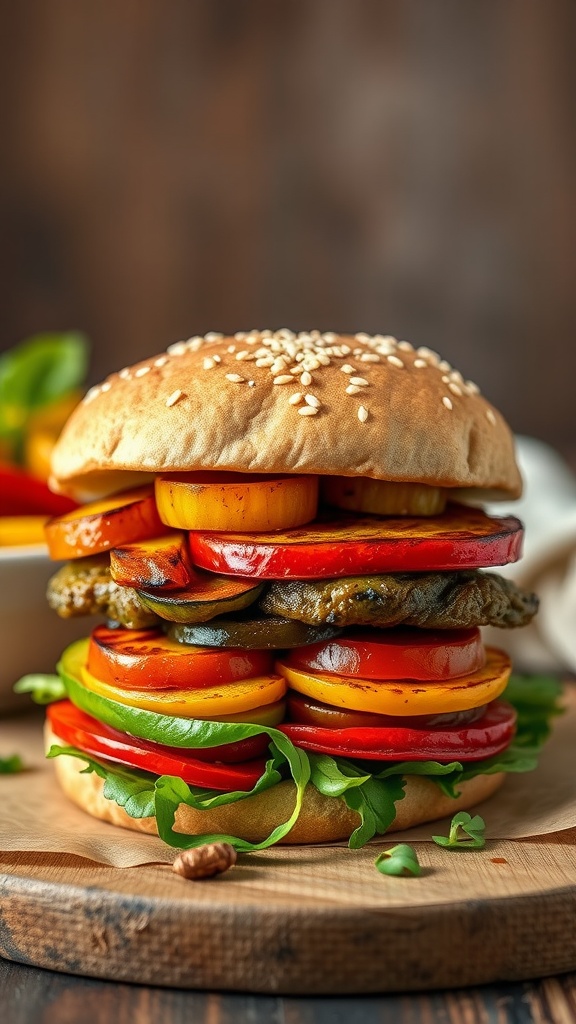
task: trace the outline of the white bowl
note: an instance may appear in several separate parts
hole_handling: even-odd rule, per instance
[[[64,620],[48,607],[45,595],[48,581],[61,565],[50,560],[44,544],[16,547],[0,547],[0,714],[21,710],[26,711],[30,706],[30,695],[18,695],[13,692],[13,685],[21,676],[31,673],[53,673],[62,651],[73,640],[89,633],[95,620],[87,617]]]

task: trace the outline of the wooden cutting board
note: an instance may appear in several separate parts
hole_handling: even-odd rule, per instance
[[[166,862],[121,869],[68,854],[28,852],[0,852],[0,953],[9,959],[65,972],[112,980],[211,990],[230,990],[289,995],[412,991],[539,977],[576,969],[576,828],[549,835],[514,841],[490,841],[482,851],[450,852],[428,842],[415,844],[424,871],[421,878],[395,878],[379,875],[373,864],[378,851],[394,843],[391,839],[355,852],[345,847],[279,848],[240,857],[235,868],[213,879],[193,883],[177,876]],[[10,776],[2,777],[2,787],[11,786]]]

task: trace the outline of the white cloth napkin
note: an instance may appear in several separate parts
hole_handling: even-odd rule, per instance
[[[488,506],[487,511],[496,515],[509,513],[517,516],[524,522],[525,532],[523,555],[520,562],[494,570],[512,579],[522,588],[534,590],[540,598],[540,610],[530,626],[516,630],[485,629],[484,634],[485,641],[506,649],[512,655],[516,669],[529,672],[548,671],[576,671],[576,478],[569,467],[554,449],[536,439],[520,436],[516,438],[518,460],[524,480],[524,492],[522,500],[510,503],[500,502]]]

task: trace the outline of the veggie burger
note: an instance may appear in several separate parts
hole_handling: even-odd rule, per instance
[[[494,793],[507,772],[534,767],[523,746],[518,712],[506,691],[511,665],[504,651],[483,646],[479,626],[524,626],[536,612],[537,600],[491,570],[520,558],[523,526],[515,517],[486,515],[482,502],[519,497],[522,488],[510,428],[474,385],[433,352],[390,337],[281,330],[198,337],[172,345],[165,353],[118,372],[90,391],[70,418],[52,456],[52,488],[81,502],[77,508],[47,522],[46,533],[50,556],[66,563],[51,580],[47,599],[60,616],[100,613],[103,622],[63,653],[47,717],[48,748],[64,792],[90,814],[122,826],[153,833],[180,848],[223,837],[243,851],[274,844],[348,840],[356,848],[373,836],[466,809]]]

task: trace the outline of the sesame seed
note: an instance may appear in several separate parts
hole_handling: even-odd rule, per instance
[[[135,376],[137,377],[141,377],[148,373],[150,371],[150,367],[151,366],[148,365],[141,367],[135,371]]]
[[[350,377],[350,384],[355,385],[359,387],[364,387],[369,386],[369,381],[362,377],[354,377]]]
[[[443,360],[438,363],[438,369],[444,372],[448,373],[451,369],[451,365],[448,361],[444,360]]]
[[[273,381],[273,385],[282,385],[293,382],[293,377],[287,374],[283,374],[275,377]]]
[[[398,342],[398,349],[409,352],[413,351],[413,347],[411,343],[407,341],[403,340]]]
[[[185,354],[187,350],[187,345],[185,341],[180,341],[167,347],[167,352],[171,355],[177,356]]]
[[[426,361],[420,358],[418,358],[414,360],[413,366],[416,368],[424,368],[428,365]]]
[[[183,396],[183,392],[178,389],[173,392],[166,400],[165,404],[167,407],[171,407],[177,403]]]
[[[154,365],[157,367],[161,367],[165,365],[168,361],[167,356],[161,356],[154,360]],[[126,371],[121,371],[120,376],[126,376]],[[129,376],[129,370],[128,373]]]
[[[268,358],[269,354],[268,348],[264,347],[259,347],[254,354],[256,358]]]
[[[248,386],[250,387],[254,387],[255,385],[255,381],[253,380],[249,380],[248,382]]]
[[[302,368],[299,364],[290,368],[289,371],[290,374],[295,376],[296,375],[300,375],[302,372]]]
[[[303,362],[304,369],[309,371],[318,369],[320,367],[320,363],[317,358],[313,357],[307,357]]]
[[[450,378],[448,375],[444,374],[441,379],[443,383],[449,384],[448,383],[450,382]]]
[[[258,367],[268,367],[272,366],[274,361],[272,356],[268,355],[268,356],[256,359],[255,364]]]
[[[462,395],[462,391],[460,387],[456,384],[452,382],[451,381],[448,385],[449,390],[455,395],[461,397]]]
[[[376,353],[368,352],[364,352],[360,357],[360,362],[371,363],[376,363],[380,362],[380,356]]]
[[[234,336],[235,340],[240,341],[244,341],[246,338],[246,333],[244,332],[236,332]]]
[[[345,344],[341,344],[340,349],[341,351],[344,356],[348,355],[352,351],[349,345]]]
[[[203,359],[203,368],[206,370],[211,369],[216,365],[212,357],[207,357]]]
[[[356,385],[350,384],[345,389],[346,393],[351,395],[359,393],[362,389],[360,387]]]
[[[119,373],[119,377],[126,380],[131,378],[131,373],[130,368],[125,367]],[[165,363],[167,361],[166,357],[160,357],[160,359],[155,361],[155,365],[164,365],[164,363],[159,360],[163,359]]]
[[[360,332],[361,333],[356,333],[354,337],[358,341],[366,343],[370,342],[372,340],[370,335]]]
[[[390,364],[398,368],[403,368],[404,364],[400,358],[394,355],[387,355],[387,360]]]
[[[321,404],[320,400],[315,396],[311,394],[307,394],[305,397],[306,404],[310,406],[316,408],[320,408]]]
[[[106,392],[111,389],[111,384],[109,381],[105,381],[105,382],[101,384],[101,392]]]
[[[221,363],[221,356],[218,354],[214,354],[213,357],[212,357],[215,363]]]
[[[100,393],[100,386],[94,386],[85,395],[83,400],[84,404],[87,404],[96,398]]]
[[[334,343],[337,339],[337,335],[332,332],[326,332],[322,335],[322,339],[329,344]]]
[[[303,397],[302,393],[296,392],[291,395],[289,399],[289,404],[296,405],[300,403]]]
[[[492,424],[490,425],[496,425],[496,417],[494,413],[491,409],[487,409],[486,412],[486,416],[487,420]]]
[[[221,333],[215,332],[210,332],[205,335],[205,340],[209,342],[215,342],[221,340],[225,336]]]
[[[193,351],[197,351],[204,343],[204,338],[200,336],[194,336],[189,339],[185,343],[188,350]]]
[[[225,375],[227,380],[234,383],[240,383],[245,381],[245,378],[237,374],[233,373],[229,373]]]
[[[299,415],[306,416],[312,416],[317,414],[318,410],[315,406],[305,405],[297,410]]]
[[[229,345],[227,349],[227,353],[232,354],[234,354],[236,350],[236,346],[234,345]]]
[[[330,356],[324,352],[319,352],[317,356],[318,361],[321,365],[326,366],[330,365],[331,361]]]
[[[300,377],[300,381],[303,386],[308,386],[312,384],[312,376],[308,371],[304,371]]]
[[[367,409],[363,406],[359,406],[357,414],[359,421],[363,423],[368,419],[369,414]]]
[[[466,380],[466,386],[469,392],[474,395],[479,394],[480,390],[477,384],[470,380]]]
[[[446,396],[445,395],[442,399],[442,401],[443,405],[449,410],[453,410],[453,404],[450,398]]]
[[[350,374],[355,372],[355,368],[349,364],[344,364],[344,365],[340,367],[341,371],[347,374]]]

